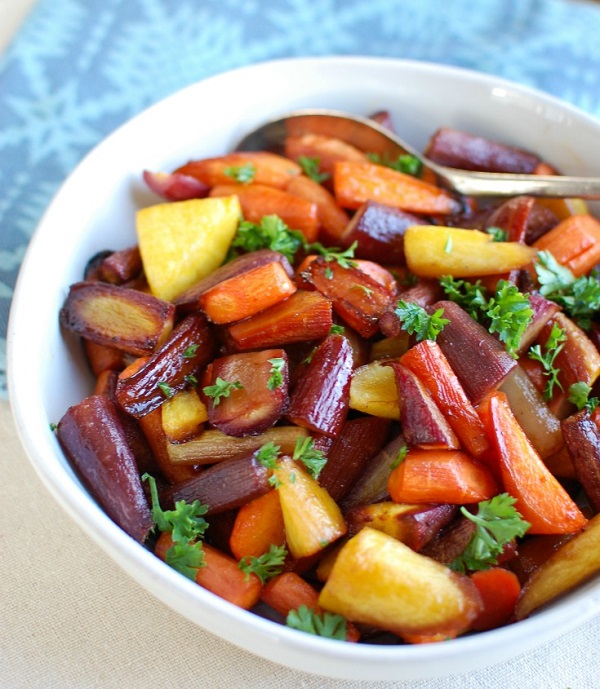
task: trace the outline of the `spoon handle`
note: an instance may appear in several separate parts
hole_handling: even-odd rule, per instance
[[[600,199],[600,178],[594,177],[550,176],[517,174],[465,172],[455,169],[447,168],[443,166],[430,165],[438,176],[441,184],[466,195],[479,196],[508,196],[527,195],[539,197],[576,197],[586,199]]]

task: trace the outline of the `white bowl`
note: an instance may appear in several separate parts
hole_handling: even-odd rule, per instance
[[[39,225],[25,257],[14,296],[8,334],[8,372],[10,396],[17,428],[28,456],[43,481],[66,511],[118,564],[151,593],[189,619],[217,635],[260,656],[297,669],[339,678],[381,680],[428,678],[462,672],[505,660],[543,643],[600,612],[600,580],[592,581],[539,614],[512,626],[443,643],[415,646],[381,646],[344,644],[295,631],[230,605],[177,573],[127,536],[101,511],[71,470],[50,428],[72,404],[89,394],[92,382],[80,350],[64,340],[58,327],[58,313],[70,284],[80,279],[87,259],[104,248],[118,249],[135,244],[134,213],[139,207],[157,202],[140,181],[143,168],[168,171],[191,158],[225,153],[250,128],[268,118],[298,107],[331,107],[366,115],[383,108],[391,110],[400,133],[419,149],[441,124],[458,127],[532,150],[567,174],[600,174],[600,123],[560,100],[494,77],[454,68],[418,62],[352,57],[281,60],[243,68],[197,83],[155,105],[117,130],[85,158],[58,192]]]

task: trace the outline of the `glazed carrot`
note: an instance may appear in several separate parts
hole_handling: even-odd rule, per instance
[[[270,580],[263,588],[261,595],[261,600],[286,618],[290,611],[296,610],[303,605],[320,614],[324,611],[318,604],[319,592],[300,576],[294,572],[284,572]],[[360,632],[352,623],[346,622],[346,640],[356,642],[360,637]]]
[[[248,185],[238,185],[224,184],[213,187],[209,193],[209,197],[226,197],[234,194],[238,196],[244,220],[258,224],[264,216],[276,215],[291,228],[302,232],[307,242],[314,242],[317,238],[319,223],[317,205],[311,201],[294,194],[262,184],[253,183]]]
[[[319,224],[319,240],[331,244],[336,244],[346,228],[349,221],[347,213],[337,205],[335,199],[328,189],[312,179],[304,175],[299,175],[292,178],[286,189],[290,193],[305,199],[316,205]]]
[[[329,334],[332,323],[332,303],[318,292],[310,292],[300,289],[287,299],[243,321],[228,326],[228,334],[237,348],[241,350],[279,346],[299,342],[322,339]]]
[[[480,455],[488,449],[490,444],[483,424],[444,354],[438,344],[431,340],[424,340],[411,348],[400,358],[400,362],[414,373],[426,387],[458,437],[463,447],[474,456]]]
[[[236,516],[230,538],[229,545],[232,553],[238,560],[245,556],[253,556],[258,557],[267,552],[272,544],[280,546],[285,542],[285,532],[279,496],[276,490],[272,490],[240,507]]]
[[[516,508],[531,525],[529,534],[551,534],[572,533],[582,528],[588,521],[558,481],[550,472],[532,445],[513,414],[505,394],[499,391],[492,394],[489,405],[491,428],[500,466],[500,471],[505,490],[516,499]]]
[[[489,469],[471,458],[463,452],[456,450],[431,450],[411,449],[399,466],[391,472],[388,482],[388,490],[392,499],[396,502],[421,504],[426,503],[470,504],[490,499],[499,492],[499,488]]]
[[[118,380],[123,380],[129,378],[142,369],[145,364],[150,360],[150,356],[144,356],[136,359],[119,373]]]
[[[337,161],[358,161],[363,162],[368,160],[366,155],[356,147],[347,143],[340,138],[309,133],[292,132],[292,135],[287,137],[285,143],[285,153],[291,160],[297,160],[302,157],[317,159],[320,173],[332,174]]]
[[[202,294],[199,299],[200,306],[212,322],[220,324],[230,323],[249,317],[282,301],[296,291],[296,286],[287,274],[284,267],[276,260],[247,271],[215,285]]]
[[[284,189],[292,177],[301,173],[301,167],[289,159],[272,153],[262,152],[237,152],[218,157],[203,159],[189,162],[176,170],[175,173],[189,175],[211,187],[222,184],[230,184],[235,180],[237,172],[246,167],[250,171],[251,183],[263,184],[280,189]],[[252,175],[252,166],[254,170]]]
[[[334,168],[334,187],[336,200],[342,208],[357,209],[365,202],[371,200],[391,205],[411,212],[431,214],[450,214],[458,211],[460,206],[447,192],[426,182],[384,166],[366,162],[337,162]]]
[[[360,259],[352,259],[352,261],[358,269],[386,288],[393,294],[397,291],[397,285],[396,280],[391,272],[379,264],[370,260]],[[301,262],[296,271],[296,279],[299,286],[305,286],[310,284],[302,275],[314,260],[318,258],[318,254],[308,254]]]
[[[472,624],[472,628],[477,631],[483,631],[499,627],[509,622],[513,615],[515,606],[521,590],[521,586],[518,577],[512,571],[499,567],[493,567],[487,570],[473,572],[470,576],[478,591],[482,602],[482,608]]]
[[[577,214],[569,217],[562,221],[551,230],[538,239],[533,245],[538,251],[549,251],[557,261],[568,268],[577,278],[590,271],[600,260],[600,222],[592,216],[587,214]]]
[[[253,573],[246,575],[238,566],[238,562],[232,558],[211,545],[204,543],[203,548],[205,565],[197,570],[196,583],[224,599],[244,609],[250,609],[259,601],[262,585],[258,576]],[[158,539],[155,548],[155,554],[165,561],[167,551],[173,544],[170,532],[164,530]]]

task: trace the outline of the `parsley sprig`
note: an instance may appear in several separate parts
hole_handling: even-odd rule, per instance
[[[306,247],[306,242],[303,234],[298,230],[290,229],[283,220],[276,215],[267,215],[262,218],[260,223],[256,224],[248,221],[242,221],[232,242],[229,254],[229,259],[238,255],[237,248],[247,253],[267,248],[282,253],[292,263],[296,254],[300,249]]]
[[[240,183],[247,184],[254,180],[256,173],[256,166],[251,162],[249,162],[239,166],[235,165],[226,167],[224,170],[225,175]]]
[[[388,167],[404,174],[408,174],[412,176],[419,177],[422,170],[422,162],[415,156],[408,154],[401,154],[395,159],[390,158],[387,154],[382,155],[375,153],[368,153],[367,156],[371,162]]]
[[[151,512],[155,526],[162,532],[170,532],[173,545],[167,550],[165,560],[169,565],[194,581],[198,569],[205,566],[203,549],[201,540],[208,526],[203,516],[209,508],[196,499],[192,504],[183,500],[175,502],[175,510],[163,510],[160,506],[156,481],[150,474],[144,473],[141,479],[149,482],[151,497]]]
[[[285,367],[285,360],[281,357],[269,359],[268,361],[271,365],[270,375],[267,384],[268,389],[272,391],[283,386],[284,381],[283,374]]]
[[[598,316],[600,309],[600,282],[596,273],[576,278],[570,270],[558,262],[549,251],[538,252],[537,260],[534,265],[540,286],[539,290],[542,295],[560,305],[569,316],[584,330],[589,330],[593,319]]]
[[[336,261],[342,268],[347,268],[356,267],[356,263],[353,259],[358,242],[354,241],[348,249],[342,250],[336,247],[324,247],[321,243],[317,242],[311,243],[308,247],[309,250],[318,253],[324,257],[327,262]]]
[[[490,333],[497,333],[500,341],[504,343],[509,354],[514,358],[518,358],[518,350],[521,339],[532,320],[533,314],[528,295],[520,292],[516,286],[505,280],[499,280],[494,294],[488,298],[486,289],[479,280],[473,283],[460,279],[456,279],[451,276],[442,276],[439,282],[450,300],[456,302],[463,308],[475,319],[487,327]]]
[[[277,464],[277,460],[280,455],[280,446],[276,445],[273,441],[269,441],[258,449],[255,455],[258,462],[263,466],[271,471],[275,469]],[[268,479],[271,486],[276,488],[279,487],[279,482],[276,476],[273,474]]]
[[[394,312],[401,322],[401,327],[410,334],[415,334],[418,342],[428,339],[434,341],[443,328],[450,321],[443,317],[443,309],[438,309],[431,315],[422,307],[415,303],[408,303],[400,299]]]
[[[554,322],[551,331],[542,350],[541,344],[537,344],[531,347],[528,353],[528,356],[542,365],[543,370],[543,374],[547,379],[543,394],[546,400],[550,400],[553,395],[555,386],[559,387],[562,391],[563,387],[558,378],[560,371],[554,364],[556,357],[563,347],[566,340],[566,334],[563,329]]]
[[[292,628],[312,634],[336,640],[346,640],[346,621],[342,616],[327,612],[320,614],[302,604],[297,610],[290,611],[286,619],[286,625]]]
[[[487,569],[498,563],[498,556],[503,552],[504,546],[516,538],[524,536],[530,525],[514,507],[516,500],[507,493],[502,493],[489,500],[479,502],[477,514],[472,514],[463,506],[461,510],[462,514],[475,523],[476,527],[475,533],[463,553],[450,564],[451,568],[459,572],[482,570]]]
[[[293,460],[301,462],[306,468],[308,472],[313,478],[317,479],[328,460],[322,452],[314,447],[314,441],[312,437],[306,436],[306,437],[297,439],[292,458]]]
[[[599,397],[590,397],[592,387],[583,381],[579,381],[569,386],[568,393],[568,400],[576,406],[578,410],[586,409],[589,413],[593,413],[600,403]]]
[[[287,549],[283,546],[279,546],[272,544],[267,552],[259,556],[246,556],[242,557],[238,564],[239,569],[246,574],[246,582],[252,573],[256,574],[263,585],[270,579],[280,574],[283,570],[284,563],[288,553]]]
[[[234,381],[226,381],[218,376],[213,385],[205,386],[203,389],[204,394],[208,397],[212,398],[214,407],[218,406],[220,404],[221,398],[230,397],[231,393],[233,389],[243,389],[244,387],[242,383],[238,380]]]
[[[299,156],[297,160],[298,163],[301,167],[305,175],[307,176],[317,183],[321,183],[329,179],[331,175],[329,173],[320,171],[320,159],[317,157]]]

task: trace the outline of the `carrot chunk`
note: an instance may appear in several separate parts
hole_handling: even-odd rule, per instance
[[[538,239],[533,245],[538,251],[549,251],[557,261],[568,268],[577,278],[589,272],[600,260],[600,222],[592,216],[587,214],[575,214],[562,221],[551,230]]]
[[[509,622],[514,613],[515,606],[521,590],[521,586],[518,577],[513,572],[500,567],[493,567],[489,569],[475,572],[469,576],[479,592],[483,606],[471,626],[475,631],[483,631],[499,627]]]
[[[515,418],[504,393],[496,392],[490,397],[489,410],[494,443],[497,450],[501,475],[505,490],[517,500],[516,508],[531,525],[529,534],[553,534],[570,533],[580,530],[588,521],[559,482],[550,472],[534,448]]]
[[[337,203],[344,208],[356,209],[369,200],[387,204],[412,212],[434,214],[452,214],[460,210],[460,204],[445,191],[419,179],[380,165],[366,162],[347,162],[336,162],[334,169],[334,189]]]
[[[236,516],[229,543],[231,551],[237,559],[247,556],[258,557],[268,551],[272,544],[280,546],[285,542],[285,530],[279,496],[276,490],[272,490],[240,507]]]
[[[393,500],[399,503],[431,503],[470,504],[489,499],[498,493],[498,486],[489,469],[471,458],[463,452],[455,450],[429,450],[411,449],[398,467],[393,470],[388,481],[388,490]]]

